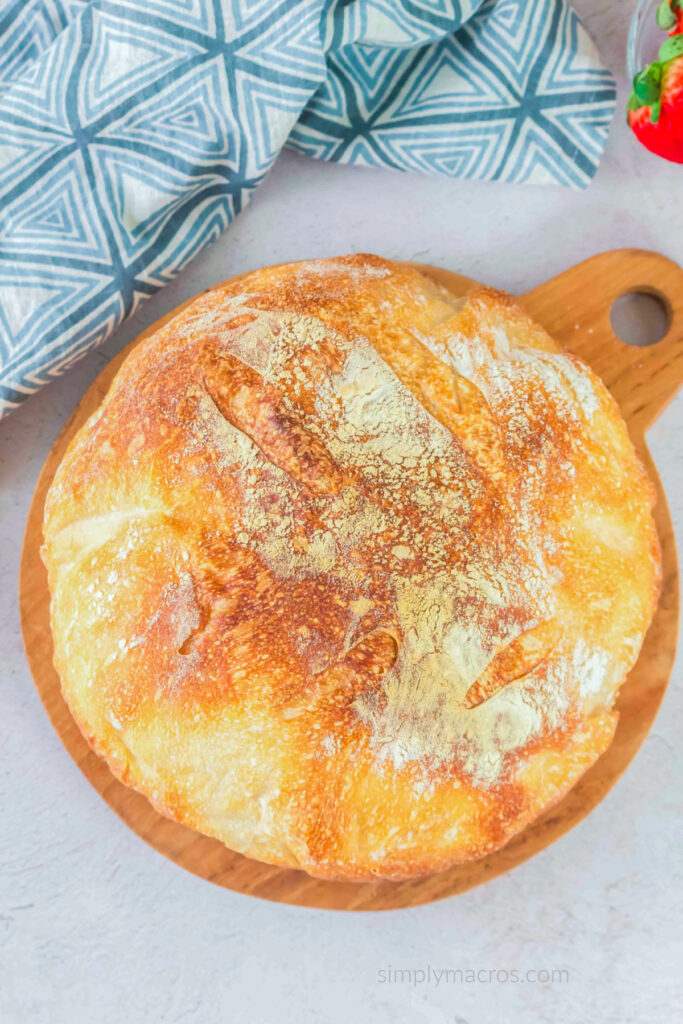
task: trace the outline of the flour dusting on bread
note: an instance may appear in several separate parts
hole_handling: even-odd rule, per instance
[[[100,409],[74,440],[50,490],[46,508],[44,557],[49,571],[55,660],[70,707],[116,773],[150,797],[163,812],[252,855],[333,878],[407,877],[495,850],[570,787],[609,744],[615,727],[614,696],[636,657],[658,593],[658,550],[651,512],[652,493],[612,399],[590,369],[560,350],[510,297],[481,287],[457,296],[408,267],[367,255],[260,270],[201,297],[127,358]]]

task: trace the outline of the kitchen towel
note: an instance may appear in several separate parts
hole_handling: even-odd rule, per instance
[[[174,277],[205,246],[217,238],[245,204],[285,145],[320,159],[469,178],[585,187],[595,173],[614,109],[615,87],[574,11],[562,0],[0,0],[0,417],[107,338],[140,303]]]

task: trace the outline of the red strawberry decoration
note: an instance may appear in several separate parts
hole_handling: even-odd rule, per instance
[[[641,143],[650,151],[673,162],[683,163],[683,34],[673,34],[660,48],[657,60],[635,76],[631,95],[627,107],[628,123]],[[672,0],[672,8],[678,0]]]
[[[663,30],[669,32],[670,36],[683,31],[683,0],[662,0],[658,8],[656,17],[658,26]]]

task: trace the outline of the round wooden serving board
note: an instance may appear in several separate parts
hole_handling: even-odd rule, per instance
[[[30,668],[43,703],[69,753],[99,793],[128,826],[160,852],[201,877],[241,893],[301,906],[353,910],[379,910],[413,906],[460,893],[506,872],[549,845],[576,824],[600,802],[631,761],[652,724],[672,671],[677,637],[679,589],[674,536],[667,503],[645,442],[645,431],[683,382],[683,269],[656,253],[626,249],[600,254],[568,270],[523,296],[523,305],[562,345],[585,360],[604,380],[621,407],[635,445],[658,491],[655,517],[662,545],[664,574],[661,599],[638,661],[618,696],[619,724],[611,747],[564,798],[504,848],[485,859],[424,878],[404,882],[340,883],[317,880],[298,870],[278,868],[243,857],[225,846],[159,815],[144,797],[120,783],[84,740],[61,695],[60,682],[53,666],[46,573],[40,558],[44,498],[70,440],[101,402],[118,368],[133,346],[167,322],[178,310],[161,319],[110,362],[81,400],[50,452],[38,481],[27,523],[20,572],[20,604],[24,638]],[[670,313],[670,327],[664,339],[648,349],[623,345],[610,328],[610,308],[616,297],[633,290],[660,295]],[[420,266],[421,271],[459,292],[473,283],[467,278],[438,268]]]

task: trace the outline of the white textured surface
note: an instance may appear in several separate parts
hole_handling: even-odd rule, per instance
[[[622,119],[624,90],[602,169],[588,192],[453,183],[315,163],[287,154],[232,229],[177,282],[151,301],[103,348],[0,425],[0,695],[0,1021],[4,1024],[130,1024],[168,1022],[271,1024],[282,1022],[397,1022],[617,1024],[670,1024],[683,998],[681,916],[683,821],[683,760],[680,753],[683,718],[680,663],[653,731],[627,774],[597,810],[568,836],[511,874],[464,896],[414,910],[371,915],[316,912],[261,902],[219,889],[184,872],[150,849],[118,820],[72,764],[43,711],[24,660],[15,595],[20,545],[29,501],[43,459],[66,417],[100,368],[145,325],[210,283],[260,264],[361,250],[440,264],[520,292],[599,250],[627,245],[657,249],[683,263],[683,213],[679,202],[683,169],[659,162],[632,144]],[[683,524],[683,396],[652,429],[650,443],[665,484],[680,540]],[[406,969],[567,970],[569,979],[552,984],[499,982],[386,983],[379,980],[387,966]],[[623,77],[627,18],[622,5],[581,0],[579,6],[607,61]]]

